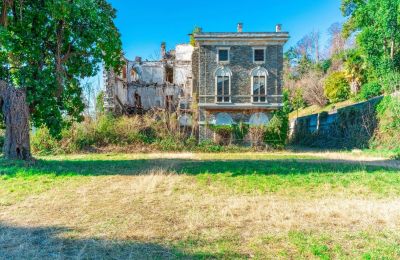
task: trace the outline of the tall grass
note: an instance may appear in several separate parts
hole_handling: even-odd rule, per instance
[[[132,116],[114,117],[110,115],[102,115],[97,119],[86,118],[84,122],[80,123],[76,123],[68,129],[63,130],[60,141],[51,136],[46,128],[37,129],[32,135],[31,143],[33,152],[37,154],[51,154],[99,151],[135,151],[194,151],[192,150],[207,152],[235,151],[237,150],[242,151],[247,149],[234,146],[223,147],[212,142],[202,142],[199,144],[190,127],[180,127],[177,114],[173,113],[171,114],[163,112],[155,112],[141,116],[136,115]]]

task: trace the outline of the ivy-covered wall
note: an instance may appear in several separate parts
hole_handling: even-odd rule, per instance
[[[378,124],[377,111],[377,106],[381,101],[383,97],[378,97],[368,101],[360,103],[340,109],[336,112],[332,113],[323,112],[319,114],[315,114],[298,118],[291,122],[290,141],[291,145],[296,145],[327,149],[352,149],[356,148],[360,149],[369,148]]]

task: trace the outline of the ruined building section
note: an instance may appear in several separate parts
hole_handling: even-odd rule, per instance
[[[216,135],[212,130],[217,126],[245,124],[250,125],[267,125],[272,117],[274,112],[282,107],[283,47],[289,38],[289,33],[281,31],[281,25],[277,25],[274,32],[244,32],[242,23],[238,23],[237,32],[205,32],[201,30],[193,35],[195,42],[195,47],[188,44],[177,45],[174,50],[167,51],[165,43],[161,43],[160,59],[153,61],[144,61],[139,57],[132,61],[126,60],[125,66],[119,75],[110,71],[105,71],[105,84],[106,88],[105,103],[107,111],[119,114],[141,114],[147,111],[160,109],[179,113],[179,120],[183,126],[193,125],[193,132],[198,133],[199,140],[213,139]]]
[[[166,51],[165,43],[161,43],[160,60],[154,61],[143,61],[141,57],[136,57],[134,61],[125,60],[125,64],[120,74],[118,75],[112,71],[104,71],[105,95],[104,99],[106,111],[117,114],[140,114],[150,110],[154,110],[158,109],[162,110],[175,111],[182,107],[186,109],[190,106],[192,87],[192,78],[191,59],[193,50],[192,46],[187,44],[177,45],[175,50],[170,51]]]

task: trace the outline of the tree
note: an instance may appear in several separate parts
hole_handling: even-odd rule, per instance
[[[350,49],[352,50],[348,50],[346,54],[345,53],[344,69],[347,80],[350,82],[351,88],[351,92],[354,93],[358,93],[360,89],[360,88],[365,81],[366,79],[366,68],[364,59],[362,55],[358,49]]]
[[[341,23],[333,23],[328,29],[328,33],[330,37],[329,42],[330,40],[329,53],[330,57],[336,55],[345,50],[346,40],[343,36],[342,31],[342,27],[343,27]]]
[[[371,0],[367,1],[361,0],[342,0],[342,12],[348,19],[344,26],[343,32],[345,37],[348,37],[356,32],[356,37],[357,43],[369,63],[374,70],[378,77],[382,77],[389,71],[398,70],[400,63],[400,54],[399,50],[400,42],[400,0]]]
[[[6,119],[6,144],[11,150],[5,147],[5,157],[12,159],[30,159],[29,142],[29,129],[28,118],[35,127],[46,126],[52,135],[57,137],[63,128],[70,125],[74,120],[80,120],[84,106],[81,98],[82,88],[80,83],[83,78],[94,76],[99,70],[99,65],[103,62],[106,68],[120,69],[122,49],[119,33],[112,20],[116,17],[116,12],[106,0],[83,0],[79,1],[59,0],[50,1],[40,0],[8,0],[1,3],[0,32],[0,79],[7,80],[10,84],[8,88],[2,87],[0,100],[7,105],[3,105],[3,113]],[[11,131],[15,119],[26,109],[29,113],[26,118],[17,118],[25,122],[19,133]],[[26,155],[22,154],[19,146],[26,147]],[[14,98],[20,95],[26,96],[26,101],[22,98]],[[24,137],[21,141],[19,135]]]
[[[304,76],[299,83],[303,90],[303,97],[306,102],[310,105],[316,105],[320,107],[322,107],[326,105],[327,104],[327,100],[324,94],[324,87],[323,83],[324,75],[320,72],[313,70],[311,70],[311,71],[304,75]]]
[[[350,94],[350,87],[345,76],[345,73],[341,72],[333,72],[325,79],[324,84],[324,93],[331,103],[335,103],[338,102],[343,101],[349,98]]]

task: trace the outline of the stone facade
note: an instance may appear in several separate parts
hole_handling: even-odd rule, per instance
[[[242,123],[251,124],[255,122],[266,123],[271,119],[273,111],[279,109],[282,105],[283,48],[284,43],[288,40],[288,34],[280,32],[270,33],[203,33],[195,34],[197,45],[193,55],[193,85],[197,88],[199,107],[199,126],[200,140],[212,138],[212,132],[206,125],[213,124],[235,124]],[[253,102],[252,72],[258,70],[266,71],[266,93],[265,102]],[[230,95],[229,102],[218,102],[217,95],[217,72],[220,68],[229,72]],[[221,62],[218,61],[218,53],[220,49],[228,50],[229,60]],[[264,50],[264,61],[254,61],[255,49]],[[254,119],[256,117],[263,118],[264,122]],[[219,121],[219,117],[225,119]]]

